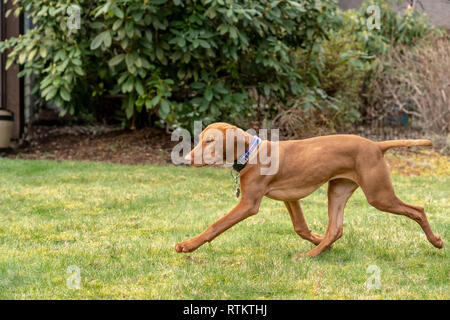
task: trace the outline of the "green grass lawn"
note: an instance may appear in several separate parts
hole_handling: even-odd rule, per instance
[[[295,234],[283,203],[264,199],[259,214],[236,226],[189,256],[174,252],[174,244],[196,235],[232,208],[237,202],[234,193],[232,179],[228,170],[179,167],[127,166],[109,164],[41,161],[0,160],[0,299],[348,299],[450,299],[449,275],[450,212],[450,182],[448,176],[424,177],[393,177],[398,196],[406,202],[425,206],[432,229],[448,242],[443,250],[433,249],[416,223],[406,218],[380,212],[369,206],[360,190],[355,193],[346,209],[344,235],[333,248],[317,258],[304,258],[296,262],[292,259],[296,254],[311,250],[313,246]],[[303,208],[311,229],[323,234],[327,223],[326,187],[303,201]],[[368,290],[364,283],[372,275],[366,272],[370,265],[377,265],[381,271],[381,289]],[[67,271],[71,265],[81,270],[81,289],[68,289],[66,280],[74,275]]]

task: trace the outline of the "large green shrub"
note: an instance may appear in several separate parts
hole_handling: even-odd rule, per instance
[[[294,108],[288,104],[278,113],[275,125],[283,128],[287,135],[307,136],[330,131],[346,129],[353,126],[355,122],[361,122],[366,117],[368,104],[374,100],[375,88],[374,81],[377,77],[377,71],[381,69],[379,56],[389,53],[394,47],[401,46],[407,48],[414,46],[421,37],[436,30],[420,12],[412,10],[398,12],[395,8],[395,1],[372,0],[364,2],[360,8],[339,13],[334,22],[334,28],[330,28],[327,32],[327,38],[321,41],[320,50],[312,52],[302,49],[298,49],[295,55],[299,66],[297,70],[307,87],[312,89],[308,95],[294,98]],[[373,10],[373,5],[377,6],[380,15],[378,21],[372,16]],[[379,22],[379,29],[374,26],[374,22]]]
[[[188,125],[194,120],[201,119],[207,122],[249,112],[247,87],[256,87],[260,92],[273,94],[282,101],[287,95],[300,95],[305,89],[301,78],[296,71],[296,62],[292,54],[298,48],[311,51],[318,50],[319,42],[334,19],[336,1],[301,0],[297,1],[235,0],[62,0],[58,1],[40,0],[9,1],[19,6],[15,13],[27,12],[37,27],[22,36],[0,43],[0,50],[11,49],[8,60],[8,66],[14,63],[24,66],[21,75],[36,75],[37,89],[41,97],[56,104],[65,112],[74,113],[89,101],[80,97],[104,95],[122,97],[123,109],[127,119],[140,115],[144,110],[169,124]],[[69,7],[75,4],[81,6],[81,30],[69,30],[67,24]]]
[[[301,97],[293,97],[293,105],[286,104],[275,120],[275,126],[280,128],[288,136],[306,137],[353,128],[355,123],[361,120],[361,107],[365,105],[365,93],[368,92],[371,84],[369,80],[378,61],[374,56],[370,56],[364,51],[365,44],[361,42],[356,34],[347,32],[347,29],[342,26],[328,32],[328,38],[322,41],[320,50],[316,52],[308,52],[303,49],[298,49],[295,55],[298,63],[297,71],[301,76],[309,90],[309,94]]]
[[[412,9],[402,11],[399,7],[403,0],[370,0],[364,2],[358,10],[351,10],[343,14],[344,23],[343,27],[346,32],[354,34],[358,37],[358,40],[364,44],[364,49],[369,55],[376,54],[386,54],[392,45],[402,44],[412,46],[421,38],[430,32],[437,31],[430,23],[427,16],[419,11]],[[380,11],[379,28],[368,28],[367,24],[367,20],[373,12],[369,7],[375,5]]]

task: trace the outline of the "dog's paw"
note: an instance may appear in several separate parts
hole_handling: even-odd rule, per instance
[[[324,235],[317,234],[312,232],[311,235],[312,237],[311,242],[315,244],[317,246],[322,242],[325,237]]]
[[[293,260],[294,262],[298,262],[303,259],[316,257],[318,255],[311,255],[311,250],[310,252],[300,253],[294,256]]]
[[[442,239],[439,235],[435,235],[436,240],[432,243],[436,248],[441,249],[444,247],[444,243]]]
[[[186,253],[193,252],[197,247],[193,245],[190,241],[184,241],[186,242],[182,242],[175,245],[175,248],[176,252],[181,253]]]
[[[302,259],[306,257],[306,254],[304,253],[299,253],[301,254],[296,254],[292,259],[292,260],[294,263],[298,262]]]

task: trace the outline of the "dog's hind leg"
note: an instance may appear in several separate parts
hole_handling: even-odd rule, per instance
[[[329,182],[328,193],[328,212],[329,220],[327,230],[324,238],[316,248],[305,254],[301,254],[298,256],[308,256],[313,257],[317,256],[332,245],[337,240],[342,236],[343,230],[343,223],[344,209],[346,204],[353,193],[358,187],[356,183],[347,179],[337,179]]]
[[[361,178],[361,187],[363,190],[369,203],[378,210],[408,217],[416,222],[420,225],[427,237],[430,243],[437,248],[442,249],[444,244],[439,235],[433,233],[427,218],[423,207],[416,206],[404,203],[396,196],[392,185],[389,170],[386,163],[384,161],[370,168],[370,170],[364,170],[365,174]]]
[[[311,242],[316,245],[319,245],[322,240],[323,240],[324,236],[311,232],[304,217],[301,206],[300,201],[285,201],[285,204],[289,212],[294,228],[295,232],[302,238]]]

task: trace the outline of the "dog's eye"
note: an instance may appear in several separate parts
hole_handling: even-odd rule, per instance
[[[214,138],[210,137],[206,139],[206,143],[210,143],[214,141]]]

